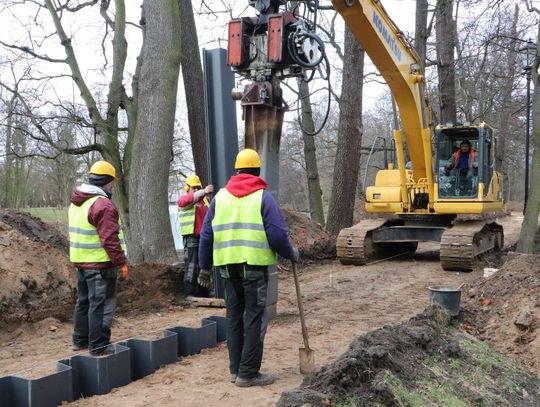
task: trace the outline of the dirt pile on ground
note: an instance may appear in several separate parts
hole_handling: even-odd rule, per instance
[[[184,300],[180,295],[181,274],[183,269],[180,265],[178,267],[159,264],[146,264],[142,265],[134,266],[129,267],[129,279],[118,283],[118,312],[121,314],[128,314],[143,311],[158,311],[166,308],[172,304],[176,304]]]
[[[464,299],[466,309],[470,311],[472,317],[466,323],[465,327],[474,333],[489,341],[494,347],[517,358],[540,373],[540,256],[510,253],[503,267],[493,275],[468,291]]]
[[[0,221],[14,229],[32,241],[47,243],[56,248],[61,249],[67,252],[69,247],[69,243],[65,235],[55,227],[42,221],[39,218],[31,216],[28,212],[10,211],[0,211]]]
[[[65,236],[53,226],[43,222],[27,213],[10,211],[0,211],[0,327],[27,322],[39,321],[44,318],[51,317],[64,321],[71,318],[76,296],[76,275],[68,258],[68,243]],[[181,266],[177,267],[161,265],[143,265],[130,267],[128,280],[118,283],[119,301],[119,313],[129,313],[133,311],[162,309],[174,302],[183,301],[177,296],[172,295],[180,291]]]
[[[26,213],[7,211],[0,211],[0,325],[7,323],[25,321],[34,321],[49,316],[63,318],[67,317],[67,311],[73,303],[75,291],[75,280],[72,269],[67,257],[67,242],[65,238],[59,231]]]
[[[321,225],[313,221],[306,216],[298,212],[291,210],[285,209],[282,211],[289,229],[289,235],[292,243],[295,247],[299,248],[302,258],[306,259],[315,260],[328,259],[335,258],[336,254],[336,239],[326,232]]]
[[[446,313],[437,308],[428,308],[425,312],[400,325],[383,327],[358,338],[351,344],[349,350],[336,361],[321,368],[305,378],[300,388],[282,393],[278,406],[282,407],[303,406],[419,406],[434,405],[438,406],[459,405],[509,405],[532,406],[540,405],[540,379],[510,362],[508,358],[494,351],[483,342],[461,330],[458,323],[452,322]]]

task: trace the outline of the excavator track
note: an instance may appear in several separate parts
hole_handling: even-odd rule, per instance
[[[336,244],[337,253],[337,257],[340,262],[345,265],[364,265],[373,260],[398,254],[408,252],[412,253],[416,250],[417,242],[383,243],[374,243],[371,232],[385,225],[389,221],[386,219],[368,219],[360,222],[352,227],[341,230],[338,236]]]
[[[501,250],[504,244],[503,230],[502,226],[494,222],[488,223],[480,221],[461,221],[443,233],[440,248],[440,259],[441,265],[444,270],[455,271],[468,271],[473,270],[474,260],[480,254],[493,250]]]

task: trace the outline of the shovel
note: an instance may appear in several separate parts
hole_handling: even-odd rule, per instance
[[[298,279],[296,266],[296,262],[292,262],[292,267],[296,291],[300,318],[301,322],[302,334],[305,348],[299,348],[299,357],[300,371],[303,375],[311,372],[315,369],[315,356],[314,351],[310,349],[308,339],[308,334],[305,322],[302,301]]]

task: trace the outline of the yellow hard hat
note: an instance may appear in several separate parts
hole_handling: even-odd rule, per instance
[[[261,163],[260,158],[257,152],[252,149],[247,148],[240,151],[237,155],[235,165],[235,169],[250,168],[261,168]]]
[[[90,174],[101,175],[108,175],[114,178],[115,179],[117,179],[116,174],[116,172],[114,166],[109,163],[109,162],[101,160],[94,163],[91,167],[89,172]]]
[[[186,178],[185,184],[188,186],[192,187],[199,186],[197,187],[202,187],[202,185],[200,179],[197,175],[193,174]]]

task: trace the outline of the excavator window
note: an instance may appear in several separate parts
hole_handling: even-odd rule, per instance
[[[481,146],[481,134],[476,127],[459,127],[455,128],[449,128],[437,131],[437,156],[438,194],[441,199],[449,199],[476,198],[478,194],[479,170],[483,162],[482,157],[484,150]]]

